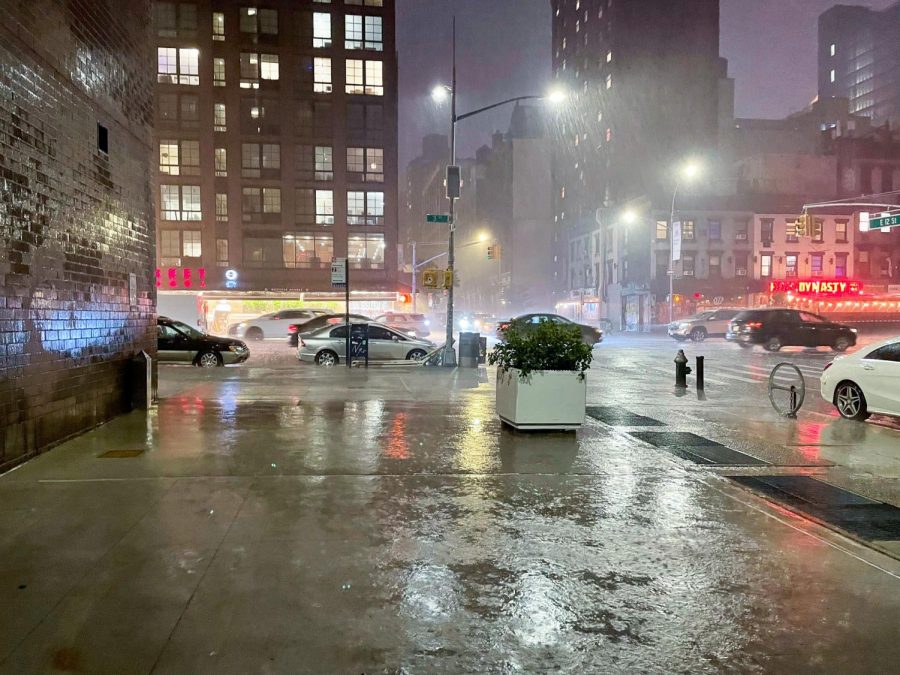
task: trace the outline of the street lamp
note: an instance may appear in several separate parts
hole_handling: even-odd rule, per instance
[[[684,163],[677,172],[669,223],[670,230],[669,235],[670,250],[669,273],[669,295],[668,308],[669,322],[673,322],[674,298],[674,223],[677,194],[680,186],[683,181],[691,181],[697,178],[702,173],[703,167],[697,160],[691,159]]]
[[[510,103],[525,100],[547,100],[553,103],[560,103],[567,98],[564,91],[557,89],[542,95],[530,95],[514,97],[461,114],[456,113],[457,80],[456,75],[456,26],[454,17],[452,21],[451,78],[450,86],[438,85],[433,88],[431,94],[434,101],[439,103],[445,101],[449,98],[451,127],[450,138],[450,166],[456,166],[456,126],[459,121]],[[454,291],[452,282],[448,291],[447,302],[446,341],[442,362],[444,366],[456,366],[456,354],[453,348],[453,307]],[[452,278],[455,262],[454,238],[455,234],[455,202],[456,196],[450,193],[448,180],[448,197],[450,201],[449,216],[448,269]]]

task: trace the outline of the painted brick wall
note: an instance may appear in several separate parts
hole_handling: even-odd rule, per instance
[[[151,206],[150,139],[153,64],[150,47],[150,12],[147,0],[6,0],[0,4],[0,249],[0,470],[129,409],[128,360],[143,349],[155,353],[154,233]],[[98,150],[98,123],[108,128],[109,154]]]

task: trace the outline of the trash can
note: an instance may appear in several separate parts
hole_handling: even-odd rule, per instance
[[[478,335],[479,354],[478,363],[480,365],[486,364],[487,358],[487,337]]]
[[[477,367],[480,357],[480,343],[478,334],[469,332],[461,332],[459,336],[459,351],[458,364],[460,367],[473,368]]]

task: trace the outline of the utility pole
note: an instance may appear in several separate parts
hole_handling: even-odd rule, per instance
[[[451,281],[448,293],[446,332],[446,343],[442,362],[444,366],[456,367],[456,355],[453,345],[453,325],[454,277],[455,249],[455,197],[448,180],[449,216],[448,269],[451,273]],[[457,111],[456,104],[457,86],[456,63],[456,24],[454,16],[452,20],[452,40],[451,103],[450,166],[456,166],[456,133]]]
[[[416,248],[417,242],[412,240],[412,275],[411,286],[413,310],[414,314],[417,310],[417,271]]]

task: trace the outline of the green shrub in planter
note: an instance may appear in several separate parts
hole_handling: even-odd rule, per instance
[[[518,369],[520,381],[528,381],[532,373],[538,371],[574,371],[578,373],[580,381],[584,379],[586,370],[590,368],[593,350],[583,342],[580,328],[575,325],[543,321],[536,325],[525,326],[522,322],[513,321],[506,331],[504,342],[498,344],[489,356],[490,365],[497,365],[503,374],[511,369]]]

